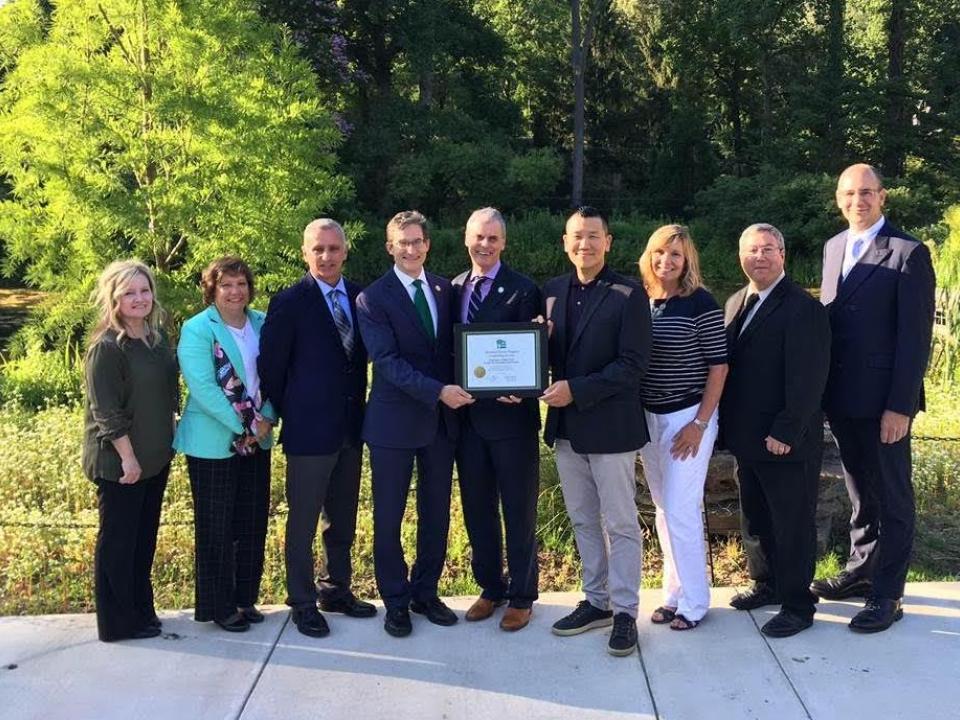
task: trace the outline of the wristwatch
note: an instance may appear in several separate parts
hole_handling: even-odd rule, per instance
[[[693,424],[698,427],[701,431],[705,431],[707,428],[709,423],[706,421],[702,421],[695,417],[692,421]]]

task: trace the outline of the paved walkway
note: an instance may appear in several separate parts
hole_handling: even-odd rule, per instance
[[[189,611],[162,613],[165,635],[151,640],[106,644],[97,642],[93,615],[0,617],[0,718],[14,720],[211,719],[318,720],[516,718],[522,720],[597,720],[602,718],[828,720],[866,718],[927,720],[960,718],[960,583],[928,583],[907,587],[906,617],[888,632],[870,636],[853,635],[844,625],[859,607],[852,603],[823,603],[813,628],[793,638],[769,641],[757,629],[776,608],[741,614],[725,606],[733,589],[715,589],[712,613],[700,628],[682,634],[640,619],[641,654],[619,659],[607,655],[605,629],[563,639],[550,634],[549,625],[576,605],[580,594],[546,594],[536,606],[532,625],[515,635],[499,631],[494,620],[439,629],[415,614],[413,636],[395,640],[382,631],[382,619],[358,620],[330,615],[331,635],[323,639],[310,639],[297,633],[285,608],[267,608],[267,622],[243,634],[227,634],[209,624],[194,624]],[[644,590],[642,604],[646,614],[659,603],[657,592]],[[450,605],[464,611],[472,598],[453,598]]]

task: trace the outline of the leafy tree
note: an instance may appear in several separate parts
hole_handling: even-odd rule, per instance
[[[350,184],[335,172],[335,150],[340,137],[319,93],[309,66],[279,27],[262,21],[249,3],[238,0],[65,0],[54,3],[49,30],[18,53],[15,67],[3,78],[0,96],[0,169],[13,191],[0,205],[0,235],[7,243],[7,273],[22,265],[30,282],[57,293],[43,320],[46,336],[74,333],[88,318],[87,294],[101,266],[118,257],[139,256],[156,268],[163,286],[165,303],[182,312],[199,301],[195,286],[198,271],[214,257],[232,251],[251,261],[264,288],[277,287],[299,273],[297,237],[307,220],[350,194]],[[0,9],[5,20],[13,13],[37,16],[32,0],[17,0]]]

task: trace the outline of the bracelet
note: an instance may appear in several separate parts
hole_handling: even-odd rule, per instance
[[[707,421],[702,421],[695,417],[691,422],[702,431],[706,430],[709,424]]]

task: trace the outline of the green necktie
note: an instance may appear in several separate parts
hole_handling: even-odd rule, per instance
[[[412,283],[415,287],[414,302],[415,308],[423,326],[431,340],[435,340],[436,338],[431,312],[423,289],[421,280],[417,279]]]

